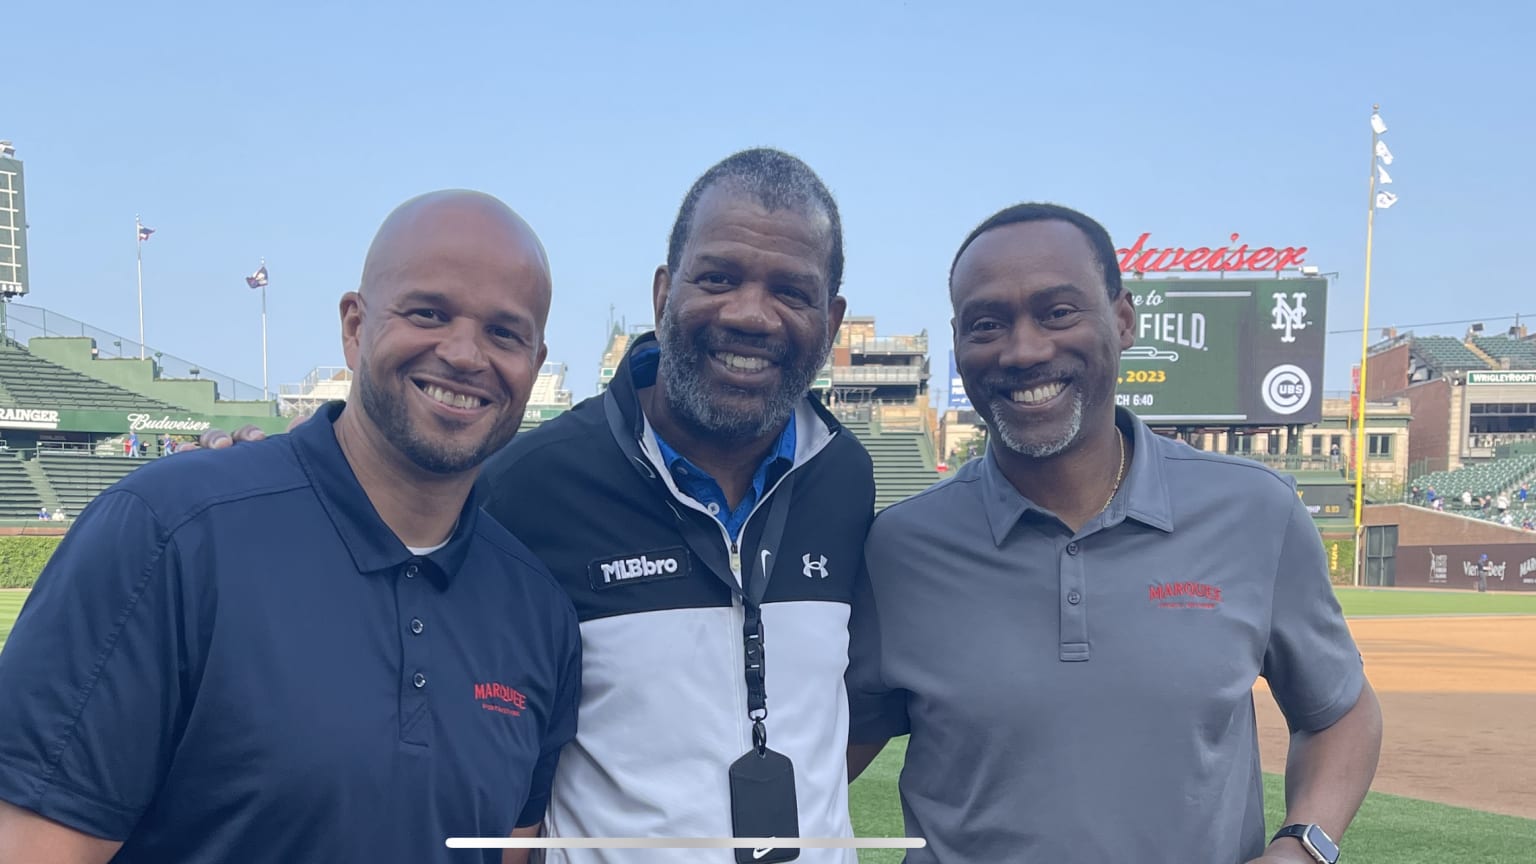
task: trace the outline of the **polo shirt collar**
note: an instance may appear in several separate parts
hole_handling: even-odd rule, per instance
[[[1119,492],[1107,511],[1099,517],[1099,528],[1109,527],[1130,518],[1167,532],[1173,531],[1173,518],[1157,436],[1130,411],[1116,407],[1116,426],[1132,436],[1134,455]],[[989,443],[981,470],[981,489],[985,499],[984,509],[995,544],[1000,548],[1013,528],[1026,512],[1033,511],[1043,514],[1050,512],[1023,496],[1003,474],[996,460],[993,443]]]
[[[461,511],[452,535],[442,547],[418,559],[383,521],[358,481],[336,438],[333,424],[345,408],[345,402],[334,401],[326,404],[309,420],[296,427],[289,435],[294,450],[334,528],[347,548],[359,573],[371,573],[395,569],[415,559],[427,577],[440,589],[446,589],[465,561],[471,546],[479,510],[478,486],[471,491]]]

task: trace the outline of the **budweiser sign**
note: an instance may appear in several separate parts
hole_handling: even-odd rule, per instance
[[[1200,247],[1191,249],[1169,247],[1159,248],[1146,245],[1151,233],[1142,233],[1132,247],[1116,249],[1122,272],[1153,272],[1182,271],[1193,272],[1280,271],[1290,267],[1299,267],[1303,262],[1307,247],[1260,247],[1250,250],[1248,244],[1216,248]],[[1236,244],[1240,235],[1234,232],[1230,237],[1230,243]]]
[[[189,419],[174,419],[168,416],[155,417],[149,414],[139,413],[132,413],[127,415],[129,430],[133,432],[149,431],[162,432],[180,432],[201,433],[212,427],[211,422]]]

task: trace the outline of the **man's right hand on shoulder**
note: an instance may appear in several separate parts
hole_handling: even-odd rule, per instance
[[[220,429],[210,429],[200,434],[195,442],[182,443],[174,452],[179,453],[202,449],[224,449],[239,443],[263,440],[266,436],[264,432],[255,425],[248,424],[230,432]],[[290,422],[286,430],[290,432],[300,424],[309,419],[312,415],[302,414],[294,417]]]

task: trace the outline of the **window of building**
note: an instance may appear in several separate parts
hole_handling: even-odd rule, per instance
[[[1310,437],[1310,454],[1313,456],[1320,456],[1324,455],[1324,436],[1320,435],[1314,435]]]
[[[1390,457],[1392,454],[1392,440],[1393,436],[1384,434],[1372,434],[1368,436],[1368,452],[1371,457]]]

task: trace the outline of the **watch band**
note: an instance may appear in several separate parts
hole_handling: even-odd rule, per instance
[[[1271,839],[1271,843],[1285,837],[1294,837],[1300,842],[1304,850],[1315,860],[1323,864],[1337,864],[1339,853],[1338,847],[1330,837],[1317,825],[1296,823],[1281,828]]]

